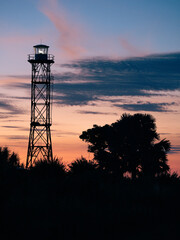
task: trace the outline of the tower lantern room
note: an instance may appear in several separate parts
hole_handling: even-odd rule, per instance
[[[48,54],[48,50],[49,46],[41,44],[37,45],[36,46],[35,44],[34,49],[35,54],[46,54],[47,55]]]
[[[38,61],[40,60],[43,61],[48,59],[48,50],[49,46],[41,44],[37,45],[35,45],[34,48],[35,60],[39,60]]]

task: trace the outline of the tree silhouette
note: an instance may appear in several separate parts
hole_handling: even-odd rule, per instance
[[[11,153],[9,149],[6,147],[2,148],[1,146],[0,148],[0,168],[3,169],[11,168],[20,167],[20,163],[19,158],[17,154],[13,152]]]
[[[100,126],[94,125],[93,128],[83,132],[80,138],[84,141],[89,143],[88,147],[88,151],[94,153],[94,159],[97,160],[99,166],[105,171],[109,173],[117,174],[123,176],[123,174],[127,172],[131,173],[132,179],[135,179],[138,175],[147,176],[153,177],[160,174],[168,172],[169,168],[167,161],[167,153],[170,149],[170,143],[168,140],[164,139],[158,142],[156,141],[160,140],[159,134],[157,133],[156,128],[155,119],[151,115],[147,114],[136,114],[132,115],[128,114],[123,114],[121,119],[110,125]]]

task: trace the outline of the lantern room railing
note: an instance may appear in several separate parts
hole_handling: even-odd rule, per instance
[[[42,60],[46,59],[46,60],[50,61],[54,61],[54,55],[50,54],[29,54],[28,56],[28,60],[31,60],[29,61],[34,60],[40,60],[42,56]]]

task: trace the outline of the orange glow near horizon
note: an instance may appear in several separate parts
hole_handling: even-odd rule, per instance
[[[52,132],[52,139],[53,153],[54,157],[62,158],[63,162],[67,164],[76,159],[82,156],[82,155],[88,159],[92,159],[93,155],[87,152],[87,144],[83,142],[79,139],[79,135],[84,131],[96,124],[102,126],[106,124],[110,124],[118,120],[125,111],[118,109],[120,108],[112,107],[107,101],[107,103],[99,101],[100,102],[96,102],[96,106],[92,105],[88,106],[69,106],[53,105],[53,124],[51,128]],[[13,100],[13,96],[29,97],[30,93],[30,89],[23,91],[19,88],[15,91],[5,85],[4,92],[8,94],[10,98],[5,98],[5,101],[10,103],[15,103],[15,110],[21,109],[22,113],[13,115],[13,110],[6,111],[1,108],[1,115],[4,111],[5,118],[0,120],[1,123],[0,128],[1,134],[0,139],[1,143],[1,147],[7,146],[10,150],[15,152],[19,155],[21,162],[25,163],[26,161],[29,132],[30,120],[30,99],[17,99]],[[159,113],[152,112],[151,114],[156,118],[157,130],[160,135],[161,139],[166,138],[171,141],[172,145],[175,146],[179,144],[180,127],[178,121],[179,114],[176,112],[169,113],[165,112],[157,112]],[[172,171],[177,171],[180,175],[180,168],[179,153],[173,152],[168,155],[169,163]],[[90,112],[93,111],[102,112],[102,114],[82,114],[85,110]],[[131,110],[127,112],[134,114]],[[153,101],[158,101],[157,97]],[[105,116],[104,112],[109,114]],[[12,82],[10,78],[8,82]],[[171,100],[172,102],[172,96],[170,96]],[[135,101],[138,100],[134,98]],[[6,83],[7,85],[7,78]]]

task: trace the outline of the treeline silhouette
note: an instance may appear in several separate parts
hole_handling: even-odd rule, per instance
[[[66,167],[61,159],[55,158],[51,161],[44,159],[39,160],[30,169],[25,169],[18,156],[7,148],[0,147],[0,169],[1,217],[2,221],[0,234],[4,240],[21,237],[25,239],[87,239],[175,239],[179,239],[180,193],[180,177],[175,173],[171,173],[168,163],[167,154],[170,149],[170,142],[165,139],[161,140],[156,128],[155,120],[151,115],[143,114],[128,115],[124,114],[117,122],[102,127],[96,125],[81,134],[80,138],[89,143],[88,150],[94,154],[93,160],[88,160],[81,156]]]

